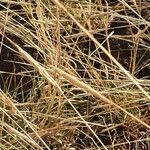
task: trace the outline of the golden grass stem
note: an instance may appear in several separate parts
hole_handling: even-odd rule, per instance
[[[124,72],[125,75],[136,85],[149,100],[150,102],[150,95],[146,92],[135,78],[121,65],[108,51],[95,39],[93,35],[90,34],[88,30],[83,27],[74,17],[58,0],[52,0],[53,2],[63,10],[64,10],[69,17],[73,20],[84,33],[86,33],[86,36],[87,34],[89,38],[100,48],[101,48],[101,49],[110,59],[111,60],[119,67],[122,72]]]

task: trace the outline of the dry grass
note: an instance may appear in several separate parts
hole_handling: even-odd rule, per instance
[[[89,150],[100,149],[110,150],[129,149],[133,149],[146,150],[150,149],[149,122],[150,81],[142,71],[146,68],[148,73],[149,69],[150,43],[149,45],[150,36],[149,31],[150,25],[149,20],[150,6],[148,2],[140,0],[136,0],[129,2],[122,0],[115,2],[111,5],[110,1],[107,3],[99,1],[83,0],[79,1],[37,0],[33,2],[29,1],[17,1],[2,0],[0,3],[0,33],[1,37],[0,50],[0,60],[2,64],[0,70],[1,76],[10,76],[1,81],[0,99],[0,148],[5,150],[12,149],[41,149],[48,150],[53,149],[72,150],[85,149]],[[6,66],[14,69],[10,70],[4,67],[6,61],[14,65]],[[12,53],[4,55],[6,49]]]

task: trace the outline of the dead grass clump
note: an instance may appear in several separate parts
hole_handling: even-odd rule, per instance
[[[61,1],[61,3],[57,0],[48,1],[44,0],[26,1],[4,1],[0,2],[0,37],[1,41],[0,46],[0,127],[0,149],[60,149],[64,150],[93,149],[131,149],[139,149],[148,150],[150,138],[149,135],[149,103],[150,97],[149,93],[150,75],[149,58],[150,54],[149,49],[150,32],[149,3],[145,1],[138,0],[130,2],[121,0],[117,1],[67,1]]]

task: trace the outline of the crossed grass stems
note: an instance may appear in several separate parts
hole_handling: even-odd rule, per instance
[[[119,63],[92,35],[76,18],[81,18],[72,11],[72,15],[68,10],[70,9],[69,2],[65,7],[56,0],[52,0],[56,5],[51,5],[50,9],[47,7],[49,3],[44,1],[37,1],[37,5],[35,9],[30,3],[20,2],[15,2],[22,5],[24,12],[29,18],[29,22],[26,22],[34,26],[36,33],[31,32],[30,29],[24,26],[18,22],[18,25],[14,24],[13,21],[9,15],[9,7],[4,18],[4,22],[0,25],[4,28],[3,33],[8,32],[12,34],[16,34],[32,47],[36,48],[39,52],[43,54],[44,64],[40,64],[37,60],[34,59],[20,47],[10,39],[9,39],[16,49],[19,56],[25,59],[29,63],[26,65],[33,65],[33,71],[39,71],[39,82],[37,83],[40,90],[40,96],[34,103],[33,98],[36,94],[33,92],[25,103],[18,103],[1,90],[0,92],[1,102],[1,144],[1,148],[6,149],[9,147],[17,149],[21,148],[26,149],[42,149],[43,146],[49,149],[52,147],[62,148],[62,149],[74,147],[78,148],[83,144],[75,145],[74,141],[81,133],[92,141],[87,145],[83,143],[84,146],[100,149],[110,149],[114,147],[122,147],[127,144],[149,141],[149,137],[126,142],[119,139],[119,137],[111,137],[111,130],[116,130],[118,126],[130,124],[133,129],[138,132],[138,128],[142,126],[150,130],[150,128],[147,117],[141,118],[138,106],[140,100],[150,101],[150,97],[146,85],[150,86],[148,80],[138,80],[132,76],[129,72],[122,67]],[[65,18],[68,22],[75,23],[80,29],[80,34],[87,36],[94,42],[97,48],[94,53],[88,55],[84,55],[88,63],[82,62],[81,56],[83,58],[82,50],[78,48],[78,43],[72,40],[72,44],[68,43],[61,34],[61,29],[68,33],[68,27],[64,26]],[[105,53],[107,54],[111,61],[111,63],[106,62],[99,58],[100,63],[105,66],[103,71],[106,73],[107,79],[103,80],[99,74],[99,70],[94,68],[88,60],[96,60],[95,54],[99,48]],[[72,67],[69,62],[74,60],[65,50],[65,46],[70,48],[70,51],[75,51],[77,57],[80,62],[90,77],[89,79],[79,77],[77,69]],[[99,133],[107,132],[109,137],[112,141],[111,145],[105,145],[100,137]],[[87,23],[89,28],[92,28],[91,23],[86,17],[86,13],[83,11],[85,6],[81,2],[79,5],[84,16],[81,21]],[[96,116],[97,114],[101,115],[102,120],[100,121],[95,120],[89,121],[92,116]],[[136,12],[125,1],[121,1],[124,6],[128,7],[131,11]],[[149,23],[138,14],[140,23],[143,22],[149,26]],[[46,20],[44,14],[45,9],[49,13],[51,18]],[[89,13],[97,10],[92,10],[92,1],[88,3]],[[109,79],[111,73],[116,73],[115,79]],[[35,19],[33,14],[33,11],[38,14],[39,18]],[[107,40],[113,36],[113,32],[107,36]],[[115,122],[114,116],[117,116],[119,123]],[[54,38],[49,37],[49,30],[50,30]],[[34,43],[33,39],[37,39],[38,43]],[[61,43],[62,38],[67,43]],[[87,108],[82,108],[85,102]],[[98,132],[97,131],[98,126],[102,130]],[[108,22],[107,18],[101,18]],[[86,131],[81,127],[87,127]],[[16,12],[11,11],[12,14],[16,14]],[[118,142],[114,140],[118,138]],[[97,112],[98,109],[102,110]],[[88,105],[89,102],[91,106]]]

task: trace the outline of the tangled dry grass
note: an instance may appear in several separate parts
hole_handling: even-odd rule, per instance
[[[112,150],[146,150],[150,149],[150,120],[149,122],[150,81],[150,4],[149,0],[117,0],[113,1],[109,0],[102,1],[94,0],[65,0],[61,1],[55,0],[1,0],[0,5],[0,88],[0,149],[5,150],[24,150],[33,149],[49,150],[53,149],[64,150],[78,150],[82,149],[91,150],[99,149]]]

